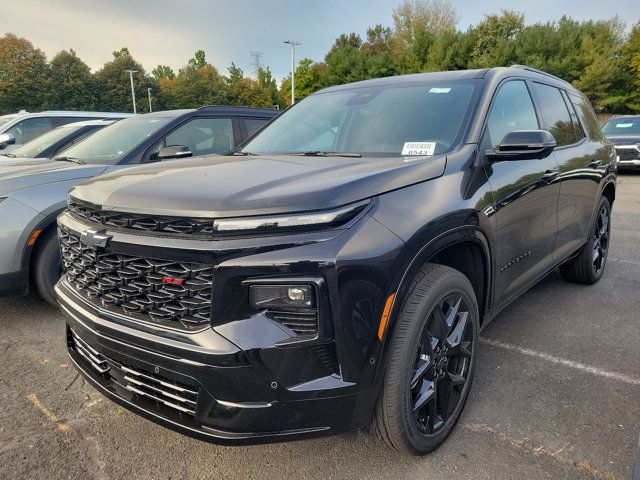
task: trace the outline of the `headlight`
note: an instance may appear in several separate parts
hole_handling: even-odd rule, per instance
[[[218,219],[214,221],[213,226],[215,231],[221,232],[244,231],[258,231],[274,229],[293,229],[312,226],[321,227],[338,226],[343,224],[354,218],[357,214],[363,211],[370,202],[367,200],[336,209],[327,211],[275,216],[245,217],[236,218]]]

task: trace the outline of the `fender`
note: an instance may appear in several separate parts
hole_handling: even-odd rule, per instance
[[[478,225],[464,225],[447,230],[431,239],[418,250],[395,280],[387,295],[396,294],[389,316],[389,320],[386,327],[377,368],[373,376],[373,385],[379,385],[382,380],[386,367],[388,352],[386,346],[392,335],[394,325],[414,274],[423,264],[445,249],[454,245],[465,242],[472,242],[478,245],[482,250],[483,254],[485,291],[483,297],[483,307],[480,313],[482,319],[490,309],[490,305],[493,277],[492,257],[490,245],[485,232]]]
[[[31,258],[34,248],[39,245],[39,238],[32,247],[28,245],[27,241],[33,232],[39,229],[43,231],[55,224],[57,217],[66,209],[66,201],[63,206],[59,205],[55,205],[43,213],[46,216],[30,228],[24,231],[21,237],[21,242],[23,243],[23,247],[21,265],[23,269],[28,269],[30,266]]]

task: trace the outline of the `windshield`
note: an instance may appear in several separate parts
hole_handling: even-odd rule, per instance
[[[22,158],[35,158],[44,150],[58,142],[73,134],[84,127],[80,126],[65,125],[50,131],[19,147],[11,152],[11,156]]]
[[[91,164],[116,164],[128,153],[147,139],[151,135],[171,121],[174,117],[163,117],[142,115],[121,120],[98,131],[85,140],[65,150],[62,156],[74,159],[78,159]]]
[[[249,154],[313,154],[328,153],[357,154],[366,157],[383,157],[407,155],[430,155],[442,153],[452,149],[459,140],[462,125],[479,81],[444,81],[351,88],[312,95],[301,101],[279,117],[243,148],[242,152]]]
[[[610,119],[604,126],[602,130],[605,135],[640,135],[640,116],[636,117],[622,117]]]
[[[16,118],[17,118],[17,115],[2,115],[4,116],[0,116],[0,127],[10,122]]]

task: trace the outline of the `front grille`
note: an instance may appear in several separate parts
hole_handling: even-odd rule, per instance
[[[214,267],[208,265],[182,262],[99,251],[82,243],[80,236],[62,227],[59,234],[63,267],[68,281],[74,289],[93,305],[135,319],[187,330],[199,329],[210,323],[211,307],[211,297]]]
[[[616,148],[616,153],[618,156],[620,160],[631,160],[640,159],[640,153],[637,149],[633,148]]]
[[[142,396],[146,401],[154,402],[157,407],[168,407],[181,413],[194,416],[198,397],[198,391],[197,387],[174,382],[160,376],[151,374],[122,364],[99,353],[78,336],[74,329],[69,329],[71,346],[90,366],[101,374],[105,375],[124,389],[131,393],[139,404]]]
[[[158,232],[183,235],[210,235],[214,234],[213,220],[174,217],[156,216],[116,212],[103,210],[99,207],[78,201],[69,197],[68,208],[73,215],[102,225],[141,231]]]
[[[318,333],[318,315],[316,310],[300,311],[281,311],[269,310],[266,315],[272,319],[281,323],[298,335],[313,336]]]

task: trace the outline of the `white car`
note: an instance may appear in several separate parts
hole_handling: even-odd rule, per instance
[[[52,129],[69,123],[97,119],[121,119],[131,115],[123,113],[103,112],[69,111],[47,111],[36,113],[31,113],[24,111],[20,111],[19,113],[0,116],[0,154],[4,154],[9,152],[18,146],[36,138]]]

